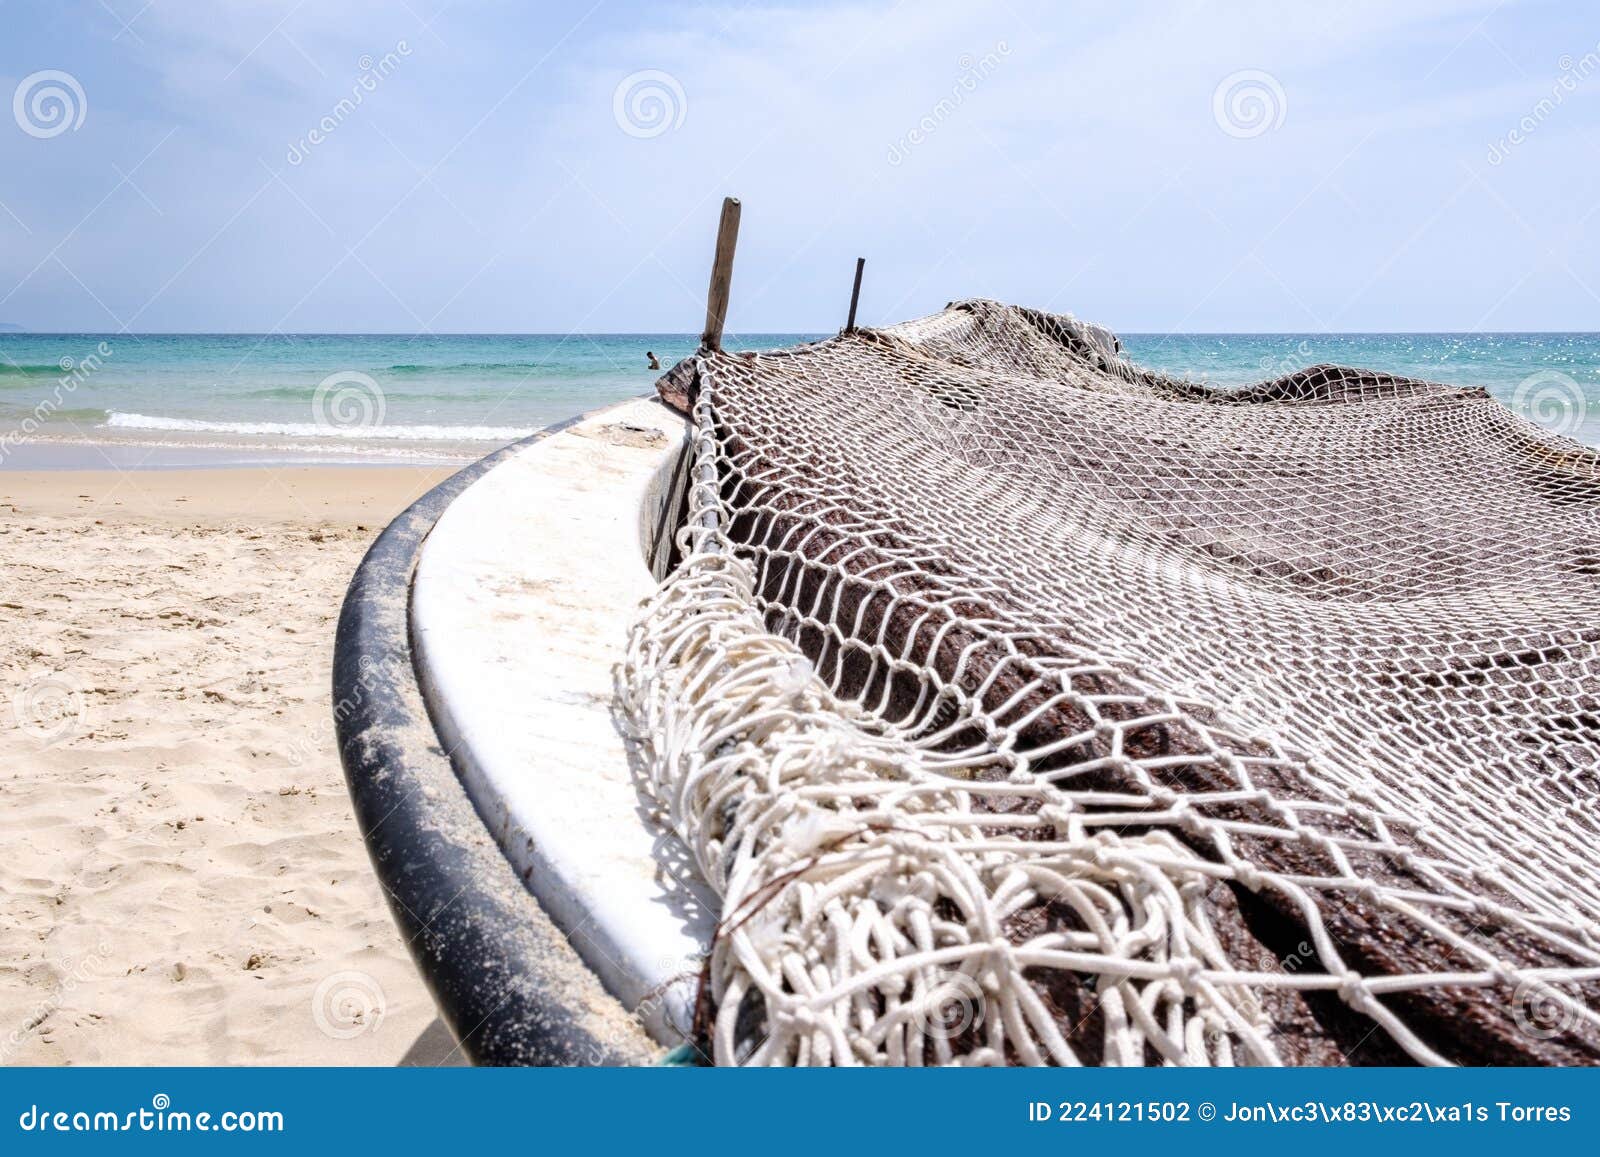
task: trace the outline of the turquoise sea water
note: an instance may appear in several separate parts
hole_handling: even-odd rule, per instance
[[[1285,374],[1319,363],[1340,364],[1462,386],[1479,386],[1524,417],[1589,445],[1600,446],[1600,333],[1462,333],[1412,334],[1121,334],[1127,355],[1136,363],[1224,385],[1239,385]]]
[[[318,453],[334,448],[377,458],[451,456],[512,440],[573,414],[647,392],[659,374],[647,366],[646,352],[653,351],[664,368],[695,348],[693,335],[256,335],[0,334],[0,437],[25,422],[29,442],[92,440],[140,444],[234,447],[276,451]],[[800,336],[757,334],[732,348],[790,346]]]
[[[124,335],[0,333],[0,449],[62,442],[207,447],[294,459],[333,452],[357,459],[470,457],[565,417],[648,391],[658,373],[647,368],[646,351],[654,351],[664,368],[691,351],[697,338],[686,334],[527,335]],[[1600,333],[1480,334],[1124,334],[1127,355],[1140,364],[1224,385],[1244,384],[1322,362],[1335,362],[1464,385],[1479,385],[1535,420],[1589,444],[1600,444]],[[729,343],[733,348],[780,348],[821,334],[749,334]]]

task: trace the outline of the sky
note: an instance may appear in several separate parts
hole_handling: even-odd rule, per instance
[[[856,256],[867,258],[860,320],[877,325],[932,312],[955,298],[983,296],[1085,317],[1126,332],[1600,330],[1600,11],[1547,1],[1058,4],[1025,0],[827,4],[515,3],[492,0],[0,0],[0,160],[0,322],[37,330],[163,332],[675,332],[699,330],[720,198],[740,196],[743,212],[728,328],[745,332],[825,332],[842,325]]]

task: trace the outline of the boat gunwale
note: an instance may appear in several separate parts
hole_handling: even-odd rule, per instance
[[[419,686],[410,625],[411,581],[425,540],[451,503],[473,483],[527,447],[572,428],[613,406],[573,416],[486,456],[435,486],[380,532],[353,575],[341,609],[335,640],[333,694],[336,741],[357,821],[390,910],[447,1026],[469,1059],[482,1065],[629,1065],[650,1063],[659,1050],[572,947],[507,860],[461,782]]]

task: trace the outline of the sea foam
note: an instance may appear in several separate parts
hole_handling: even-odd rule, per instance
[[[537,433],[538,427],[452,425],[365,425],[339,426],[331,423],[251,421],[212,421],[111,411],[103,426],[115,429],[323,439],[453,442],[471,441],[507,442]]]

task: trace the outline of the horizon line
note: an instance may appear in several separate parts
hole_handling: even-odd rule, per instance
[[[0,338],[27,336],[84,337],[237,337],[241,338],[386,337],[424,339],[458,337],[528,337],[551,338],[604,337],[658,337],[699,341],[700,333],[687,331],[633,331],[611,330],[575,331],[342,331],[261,331],[167,330],[119,331],[0,328]],[[1535,335],[1600,336],[1600,330],[1538,329],[1474,330],[1436,329],[1356,330],[1111,330],[1119,337],[1155,338],[1178,337],[1362,337],[1385,336],[1531,336]],[[726,331],[724,338],[767,336],[810,338],[841,336],[843,331],[795,330]],[[865,326],[861,329],[890,328]]]

